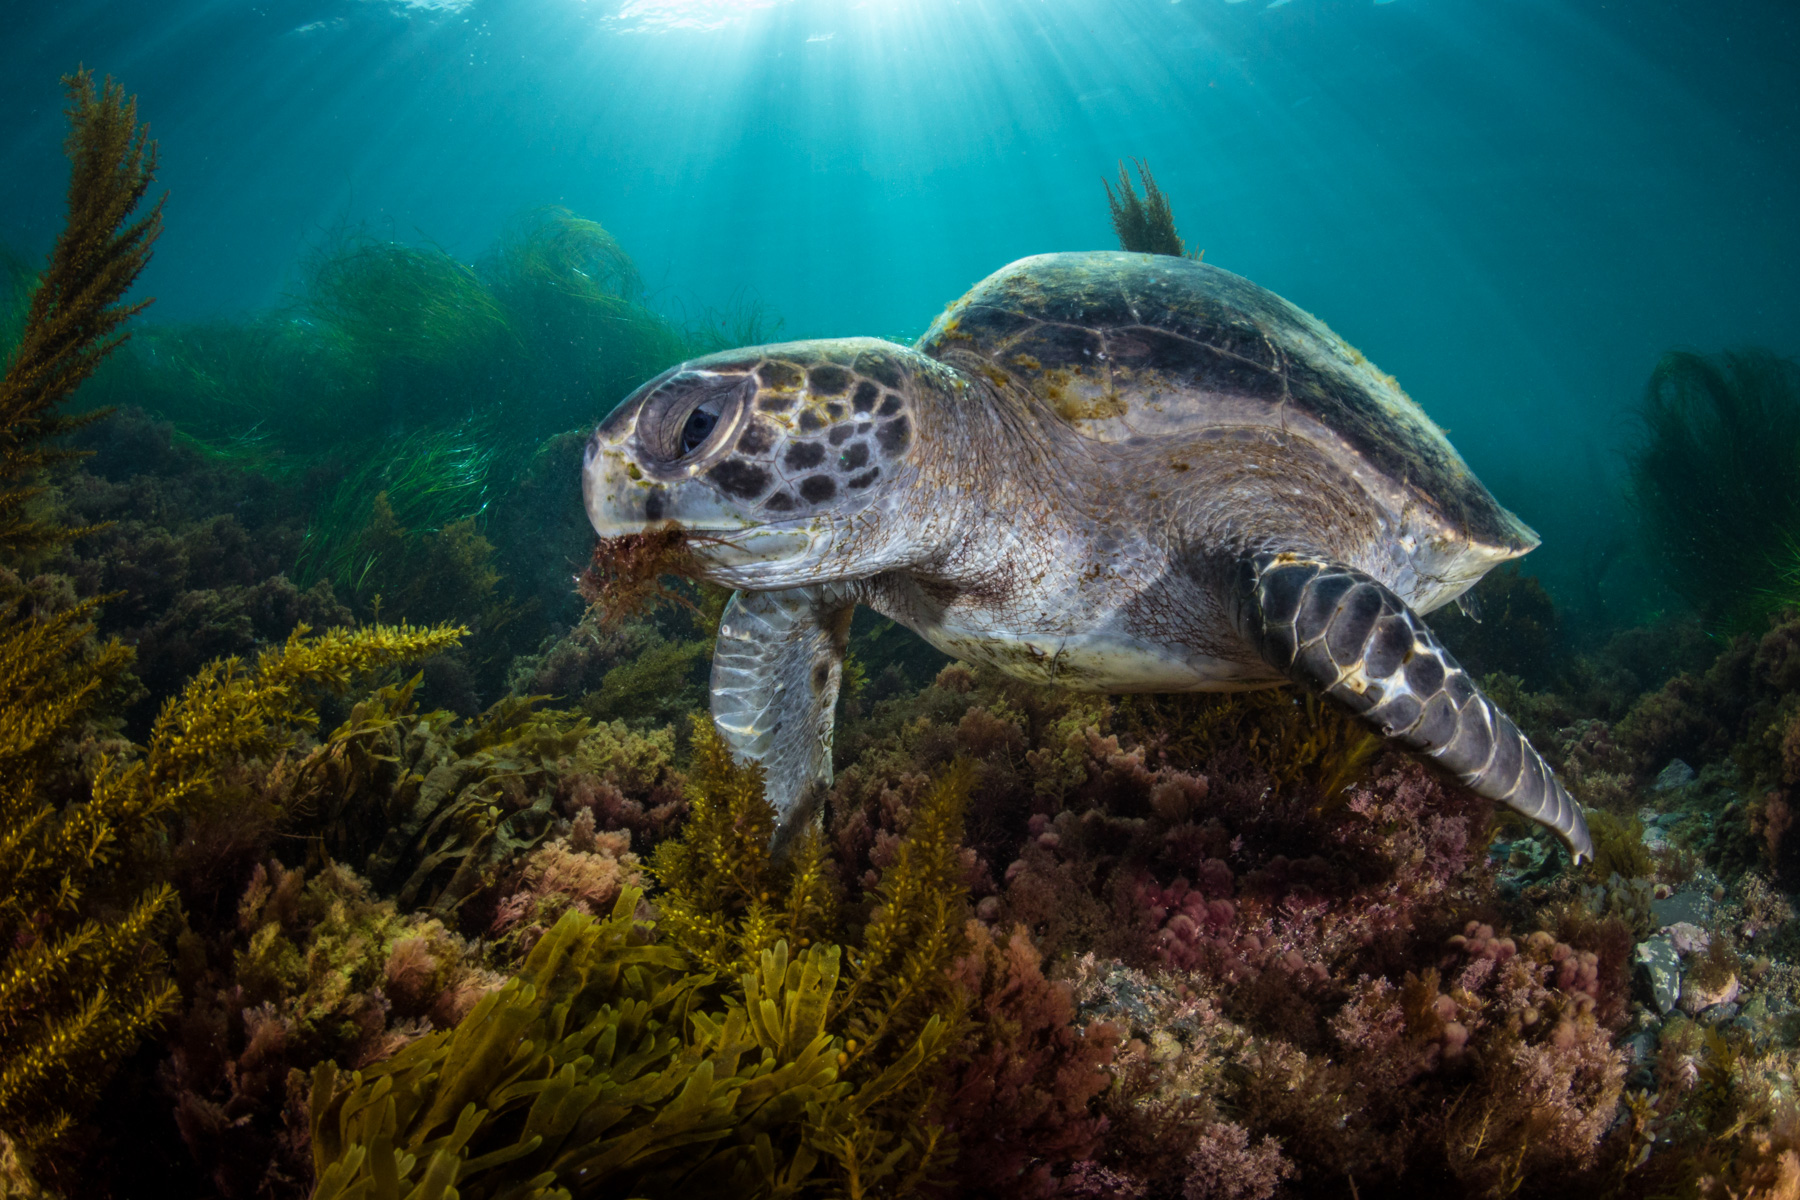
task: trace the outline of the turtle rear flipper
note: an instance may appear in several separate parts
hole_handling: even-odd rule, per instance
[[[808,823],[823,787],[832,779],[831,745],[836,703],[854,603],[841,589],[827,585],[776,591],[734,593],[722,616],[711,671],[711,706],[715,725],[739,760],[761,762],[765,771],[765,795],[777,810],[777,846]]]
[[[1483,694],[1427,625],[1393,591],[1367,574],[1340,564],[1296,554],[1261,554],[1249,562],[1250,627],[1268,661],[1296,681],[1325,693],[1394,741],[1437,760],[1477,793],[1501,802],[1558,832],[1579,862],[1592,856],[1592,844],[1579,807],[1513,721]]]

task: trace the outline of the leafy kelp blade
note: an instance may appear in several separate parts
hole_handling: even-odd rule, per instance
[[[568,911],[533,949],[520,973],[449,1032],[425,1036],[386,1061],[347,1077],[329,1064],[315,1071],[311,1106],[318,1200],[355,1196],[642,1196],[839,1194],[860,1197],[909,1197],[943,1168],[953,1147],[930,1117],[937,1069],[954,1043],[961,1003],[945,973],[965,916],[960,872],[961,814],[974,778],[967,768],[954,769],[926,796],[881,883],[875,951],[821,939],[843,933],[821,836],[813,829],[783,861],[768,850],[775,819],[756,769],[735,763],[721,740],[704,725],[697,735],[689,826],[657,850],[657,924],[645,919],[640,891],[626,888],[606,920]],[[856,964],[854,982],[841,978],[847,955]],[[883,1024],[873,1013],[883,1004],[896,1014]]]
[[[316,1200],[356,1195],[666,1196],[746,1193],[771,1130],[847,1093],[837,1076],[837,1042],[824,1032],[825,997],[837,985],[837,948],[812,948],[790,963],[784,943],[742,982],[755,1004],[714,1013],[697,1012],[699,993],[713,983],[712,975],[687,973],[680,952],[651,942],[649,927],[634,915],[642,895],[630,888],[605,921],[568,912],[537,945],[516,977],[484,1001],[452,1032],[429,1035],[369,1070],[343,1078],[329,1063],[314,1073],[312,1100]]]

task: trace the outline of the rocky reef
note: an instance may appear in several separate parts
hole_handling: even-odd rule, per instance
[[[41,278],[22,275],[0,400],[0,605],[0,1194],[103,1197],[896,1196],[1241,1200],[1320,1196],[1800,1197],[1800,921],[1800,615],[1772,592],[1749,607],[1694,602],[1573,640],[1559,600],[1522,571],[1497,571],[1476,591],[1486,618],[1432,618],[1589,808],[1596,861],[1576,869],[1552,840],[1315,700],[1280,690],[1226,697],[1092,697],[1031,686],[946,658],[866,612],[853,629],[825,821],[778,860],[758,772],[734,764],[705,716],[704,676],[723,595],[674,583],[648,615],[583,605],[572,586],[591,545],[570,487],[581,436],[562,427],[709,337],[653,314],[624,252],[591,221],[538,213],[481,263],[354,238],[313,263],[305,320],[157,332],[155,358],[106,353],[156,225],[130,220],[155,164],[122,92],[72,78],[73,231]],[[291,362],[320,404],[391,399],[390,425],[353,441],[310,408],[289,428],[252,429],[270,363]],[[536,371],[481,409],[482,354]],[[64,283],[89,306],[72,335],[36,297]],[[1785,372],[1745,358],[1707,376],[1726,389]],[[62,410],[88,377],[116,412]],[[1699,369],[1684,362],[1658,373],[1657,401]],[[412,401],[450,393],[454,419]]]

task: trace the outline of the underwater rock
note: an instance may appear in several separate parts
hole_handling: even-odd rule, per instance
[[[0,1200],[58,1200],[58,1195],[31,1176],[31,1158],[4,1132],[0,1132]]]
[[[5,1132],[0,1131],[0,1200],[59,1200],[56,1193],[44,1187],[33,1177],[28,1157]]]
[[[1670,791],[1692,784],[1697,778],[1696,770],[1679,758],[1674,758],[1658,774],[1649,789],[1654,792]]]
[[[1683,922],[1699,925],[1705,925],[1710,901],[1704,893],[1692,890],[1684,890],[1651,902],[1651,915],[1656,927],[1664,929]]]
[[[1704,984],[1692,977],[1684,980],[1681,996],[1678,1005],[1681,1011],[1691,1016],[1698,1016],[1705,1013],[1711,1016],[1714,1009],[1730,1009],[1729,1013],[1719,1014],[1723,1020],[1736,1015],[1737,1009],[1734,1003],[1741,992],[1740,982],[1736,974],[1730,974],[1722,983]]]
[[[1562,857],[1550,843],[1528,836],[1509,842],[1496,840],[1490,850],[1490,860],[1496,867],[1496,885],[1504,895],[1518,895],[1526,888],[1547,883],[1559,875],[1562,869]]]
[[[1694,954],[1705,953],[1711,945],[1712,937],[1708,932],[1689,922],[1678,922],[1666,928],[1664,933],[1672,942],[1678,954],[1685,958]]]
[[[1648,1067],[1655,1062],[1658,1040],[1656,1031],[1652,1028],[1639,1030],[1623,1040],[1620,1044],[1627,1052],[1634,1069]]]
[[[1680,960],[1672,940],[1666,936],[1658,935],[1638,944],[1635,950],[1635,959],[1648,981],[1655,1007],[1665,1017],[1676,1008],[1681,996],[1681,979]]]

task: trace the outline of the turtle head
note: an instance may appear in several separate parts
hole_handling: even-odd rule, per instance
[[[602,539],[674,528],[700,535],[691,542],[697,575],[710,581],[757,591],[866,576],[893,566],[902,522],[880,520],[912,477],[918,450],[919,377],[943,370],[934,361],[905,347],[873,339],[832,339],[734,350],[685,362],[642,386],[599,425],[586,450],[583,485],[587,514]]]

